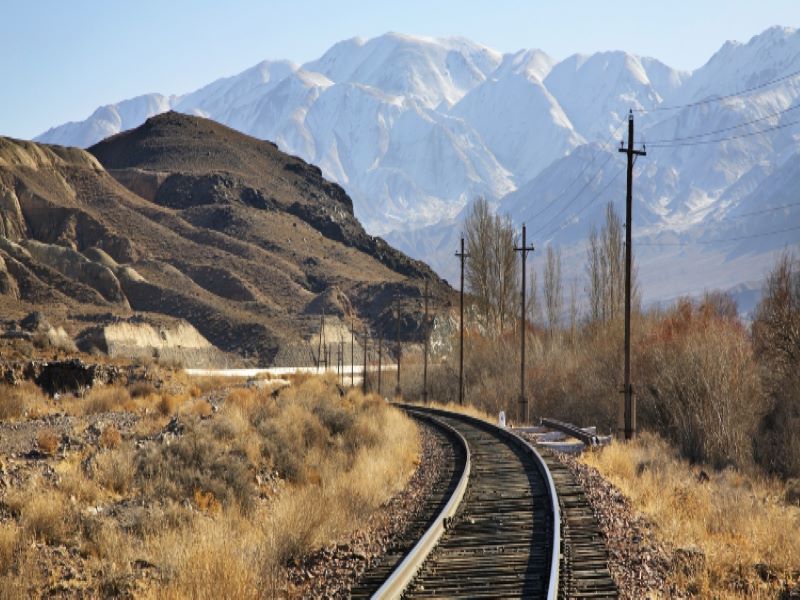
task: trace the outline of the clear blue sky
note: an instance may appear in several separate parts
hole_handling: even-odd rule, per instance
[[[800,0],[710,0],[613,3],[599,0],[529,1],[417,0],[384,1],[334,0],[218,0],[138,0],[129,2],[109,0],[0,0],[0,135],[28,138],[64,121],[84,119],[98,106],[148,92],[185,93],[222,76],[232,75],[264,59],[286,58],[301,63],[317,57],[337,41],[355,36],[372,37],[389,31],[432,36],[462,35],[504,52],[537,47],[560,59],[576,52],[621,49],[655,57],[678,69],[697,69],[728,39],[744,41],[772,25],[800,27]]]

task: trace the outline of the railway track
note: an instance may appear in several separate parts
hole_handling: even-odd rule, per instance
[[[580,487],[551,455],[544,457],[525,440],[511,432],[468,416],[418,406],[400,406],[415,418],[424,419],[445,434],[451,445],[450,455],[462,457],[463,462],[455,462],[432,495],[431,510],[409,526],[403,540],[379,567],[368,572],[354,592],[353,597],[394,598],[616,598],[618,594],[607,567],[607,557],[602,535]]]

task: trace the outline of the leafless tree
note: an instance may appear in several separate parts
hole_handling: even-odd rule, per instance
[[[621,316],[624,308],[625,254],[624,229],[621,220],[610,201],[606,207],[605,222],[599,233],[594,227],[590,230],[586,269],[588,278],[586,293],[589,301],[589,315],[591,320],[605,322]],[[632,308],[639,309],[639,293],[637,272],[634,266],[632,270]]]
[[[472,211],[465,222],[465,236],[470,257],[466,267],[466,281],[469,288],[476,298],[478,311],[490,331],[501,332],[516,315],[519,307],[518,292],[519,279],[518,268],[518,257],[514,249],[517,240],[511,220],[508,216],[493,215],[487,201],[480,197],[474,204]]]
[[[552,246],[548,246],[546,254],[546,260],[543,278],[543,292],[545,309],[548,325],[551,330],[557,328],[560,323],[563,306],[563,289],[561,271],[561,261],[560,250],[555,251]]]

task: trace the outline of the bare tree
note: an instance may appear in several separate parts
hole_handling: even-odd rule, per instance
[[[491,270],[491,242],[493,223],[493,217],[488,202],[483,198],[478,198],[473,205],[472,210],[464,222],[464,235],[469,256],[465,266],[465,276],[466,284],[476,299],[478,312],[485,320],[489,321],[491,294],[490,284]]]
[[[576,277],[573,277],[571,283],[570,288],[568,312],[569,318],[570,339],[575,340],[577,329],[579,310],[577,297],[578,289],[578,282]]]
[[[476,298],[479,314],[489,330],[496,333],[501,332],[516,315],[519,309],[518,288],[519,283],[518,264],[519,259],[514,249],[517,241],[512,222],[509,216],[493,215],[487,201],[480,197],[474,204],[472,211],[465,221],[465,237],[470,258],[466,266],[466,281],[469,288]]]
[[[598,322],[602,320],[603,276],[601,264],[602,255],[602,251],[596,227],[593,224],[589,236],[589,244],[587,250],[587,264],[586,268],[588,279],[586,290],[589,304],[589,316],[591,321]]]
[[[606,206],[605,223],[599,232],[593,227],[590,232],[586,268],[588,279],[586,292],[589,300],[589,316],[594,321],[608,321],[621,316],[624,308],[625,256],[624,228],[622,222],[613,205],[610,201]],[[639,305],[639,292],[637,271],[634,265],[632,272],[632,307],[636,310]]]
[[[526,311],[529,320],[533,323],[541,323],[543,319],[542,307],[539,294],[537,273],[535,268],[531,268],[528,277],[530,282],[529,287],[529,292],[527,296],[526,303],[527,304]]]
[[[552,246],[548,246],[546,256],[546,261],[543,278],[543,292],[545,309],[548,325],[550,329],[554,329],[558,327],[561,319],[561,315],[563,308],[563,290],[561,272],[561,261],[560,250],[554,251]]]
[[[492,262],[494,273],[492,279],[494,288],[494,319],[500,331],[504,331],[506,324],[510,318],[514,318],[518,313],[519,302],[518,293],[519,288],[518,257],[514,249],[517,240],[510,217],[496,215],[492,233],[493,241]]]

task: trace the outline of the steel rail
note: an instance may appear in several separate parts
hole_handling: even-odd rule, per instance
[[[552,536],[550,543],[550,562],[548,570],[549,576],[546,595],[547,600],[556,600],[559,590],[561,555],[561,512],[555,485],[553,478],[546,463],[534,446],[520,436],[506,429],[471,416],[439,409],[402,404],[396,404],[400,408],[420,414],[426,413],[463,421],[486,431],[495,432],[530,456],[534,465],[546,483],[551,518]],[[418,571],[425,559],[421,558],[412,559],[417,565],[414,573]],[[425,557],[431,552],[428,548]],[[409,556],[416,551],[416,547]],[[384,596],[387,597],[400,597],[396,596]],[[406,584],[412,581],[413,577]]]
[[[454,428],[436,418],[419,411],[406,408],[404,409],[418,417],[431,421],[437,426],[449,432],[459,440],[465,453],[465,464],[459,482],[447,503],[415,545],[376,592],[371,597],[377,600],[384,600],[400,598],[415,576],[447,528],[448,521],[456,512],[462,500],[467,488],[470,472],[470,453],[469,446],[463,435]]]
[[[571,436],[590,447],[595,446],[599,444],[598,436],[587,432],[580,428],[572,424],[558,420],[544,417],[540,420],[542,425]]]

